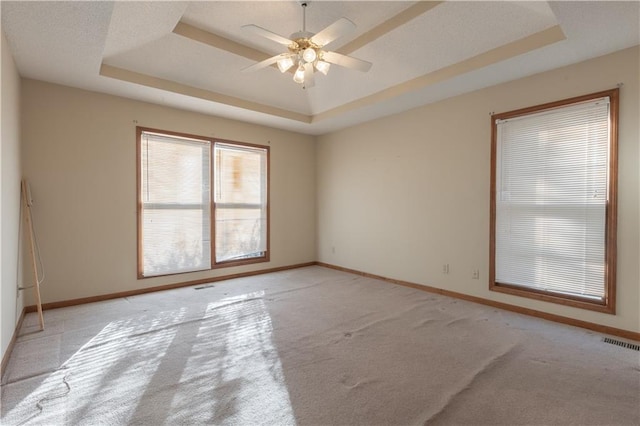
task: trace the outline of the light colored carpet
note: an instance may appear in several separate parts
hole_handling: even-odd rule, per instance
[[[320,267],[311,267],[222,282],[199,289],[187,288],[44,312],[47,330],[38,333],[36,315],[27,316],[2,384],[2,424],[89,425],[195,425],[200,424],[263,425],[504,424],[640,425],[640,352],[604,343],[599,334]]]

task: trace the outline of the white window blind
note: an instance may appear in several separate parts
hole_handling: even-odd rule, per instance
[[[605,298],[606,243],[605,238],[610,136],[609,98],[602,98],[591,101],[497,121],[495,244],[495,282],[505,284],[596,301]]]
[[[142,132],[140,151],[141,204],[142,248],[142,275],[150,276],[207,269],[211,267],[210,214],[210,169],[211,147],[207,141]]]
[[[267,248],[267,150],[262,148],[215,143],[215,194],[214,198],[215,220],[215,243],[216,263],[260,257],[265,255]]]

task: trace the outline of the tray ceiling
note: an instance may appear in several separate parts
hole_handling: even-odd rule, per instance
[[[247,31],[241,27],[251,23],[287,37],[302,27],[302,9],[298,1],[92,2],[40,2],[2,1],[2,25],[21,76],[312,134],[320,134],[470,91],[595,57],[640,43],[640,7],[638,2],[492,2],[314,1],[306,9],[307,30],[317,32],[343,16],[357,24],[357,31],[332,43],[329,49],[374,63],[367,74],[333,65],[327,76],[317,74],[315,87],[304,89],[293,81],[291,72],[282,74],[273,66],[249,74],[240,71],[256,62],[284,51],[282,46]]]

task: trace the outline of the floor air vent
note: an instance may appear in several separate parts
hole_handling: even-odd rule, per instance
[[[200,290],[209,288],[213,288],[215,286],[212,284],[208,284],[210,285],[199,286],[201,287],[196,287],[193,289],[197,290]]]
[[[640,351],[640,345],[621,341],[610,338],[603,338],[603,342],[613,344],[615,345],[630,349],[637,351]]]

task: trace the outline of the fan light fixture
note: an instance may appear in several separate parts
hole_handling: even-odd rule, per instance
[[[318,61],[327,65],[320,65],[324,70],[322,74],[327,75],[330,65],[326,62],[318,60],[322,54],[319,46],[311,41],[313,34],[306,32],[306,12],[307,2],[301,2],[303,13],[303,22],[302,31],[291,35],[293,43],[288,46],[291,55],[278,60],[278,66],[281,72],[285,72],[292,66],[297,63],[298,67],[294,75],[293,79],[297,84],[305,84],[305,73],[307,76],[307,83],[315,70],[321,71],[318,68]],[[283,68],[289,64],[289,60],[292,64],[283,70]],[[310,88],[315,84],[311,82],[311,85],[307,84]],[[311,71],[305,71],[308,66]]]
[[[242,28],[247,28],[264,37],[288,47],[288,52],[267,59],[244,69],[243,71],[254,71],[275,64],[282,73],[289,71],[292,67],[297,66],[292,79],[297,83],[302,84],[304,88],[315,86],[314,71],[327,75],[332,64],[354,69],[365,72],[369,70],[372,64],[368,62],[338,53],[325,50],[325,46],[346,33],[355,30],[355,24],[346,18],[340,19],[316,34],[306,31],[306,8],[309,2],[300,2],[303,9],[303,23],[302,30],[291,35],[289,39],[255,25],[246,25]]]
[[[280,71],[283,73],[290,69],[294,64],[294,61],[290,58],[292,57],[287,57],[280,59],[277,61],[277,65]]]
[[[303,51],[302,57],[304,61],[308,63],[312,63],[316,60],[317,56],[316,52],[313,48],[309,47]]]
[[[304,83],[304,79],[305,69],[303,62],[302,64],[301,62],[294,74],[293,80],[297,83],[301,83],[300,84]]]
[[[327,75],[330,67],[330,64],[327,62],[320,60],[318,60],[315,64],[315,68],[320,72],[325,75]]]

